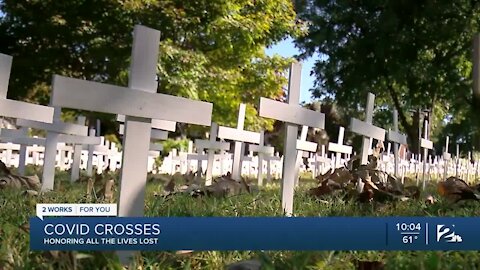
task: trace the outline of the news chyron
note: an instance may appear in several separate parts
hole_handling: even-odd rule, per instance
[[[137,250],[151,251],[170,250],[352,250],[480,250],[480,218],[476,217],[322,217],[119,217],[116,204],[37,204],[36,217],[30,218],[30,249],[35,250],[81,250],[85,251],[126,250],[130,251]]]

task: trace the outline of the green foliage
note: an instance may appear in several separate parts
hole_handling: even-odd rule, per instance
[[[476,1],[413,1],[335,1],[320,0],[306,1],[298,0],[297,5],[298,16],[309,23],[309,34],[296,40],[303,52],[302,57],[320,54],[315,66],[316,83],[312,93],[318,97],[333,96],[340,106],[348,108],[352,117],[363,111],[368,91],[377,95],[376,104],[379,109],[377,113],[385,115],[376,120],[381,126],[388,127],[391,122],[391,109],[396,108],[399,112],[399,121],[411,139],[418,137],[418,128],[412,118],[409,109],[428,108],[433,110],[430,120],[432,124],[432,135],[438,135],[443,127],[442,121],[450,114],[457,118],[453,123],[461,123],[462,131],[469,136],[469,124],[467,115],[472,118],[471,109],[472,99],[471,92],[472,82],[470,78],[472,69],[471,56],[472,37],[479,30],[480,14],[480,4]]]
[[[161,31],[160,52],[158,67],[159,84],[158,92],[181,96],[214,103],[213,120],[221,125],[234,126],[236,122],[236,112],[240,103],[248,103],[246,128],[256,130],[263,128],[272,129],[273,121],[259,118],[256,110],[260,96],[279,98],[286,80],[281,74],[293,59],[265,56],[264,48],[290,36],[300,36],[305,28],[296,19],[292,3],[288,0],[275,1],[269,0],[207,0],[191,1],[169,0],[164,1],[142,0],[104,0],[92,2],[87,0],[64,1],[42,0],[29,1],[5,0],[0,3],[0,9],[4,16],[0,18],[0,51],[14,56],[9,97],[48,104],[50,81],[54,73],[79,78],[123,85],[127,86],[129,61],[132,39],[131,33],[135,24],[142,24]],[[207,130],[198,128],[189,130],[196,134]],[[188,131],[183,127],[179,131],[185,135]],[[89,118],[98,114],[88,114]],[[106,132],[113,132],[110,127]]]
[[[187,139],[170,139],[170,138],[165,141],[162,142],[163,148],[163,152],[162,150],[163,155],[168,155],[172,149],[177,149],[178,152],[182,151],[185,152],[188,150],[188,146],[189,140]]]

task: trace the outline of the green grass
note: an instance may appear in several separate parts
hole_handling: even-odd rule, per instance
[[[329,251],[307,252],[279,251],[235,251],[229,252],[209,251],[178,255],[174,252],[143,252],[136,259],[136,269],[224,269],[228,264],[247,259],[256,259],[261,261],[264,269],[355,269],[354,261],[360,260],[385,262],[385,269],[480,269],[480,253],[475,251],[467,252],[441,252],[433,251],[425,252],[403,251],[399,252],[365,251]],[[29,197],[16,190],[0,190],[0,269],[86,269],[122,269],[112,252],[62,252],[58,254],[47,252],[34,252],[29,250],[29,240],[28,231],[22,227],[35,212],[35,203],[94,202],[85,198],[86,182],[81,182],[72,184],[68,182],[69,176],[64,172],[58,172],[55,190],[37,197]],[[278,182],[268,185],[255,194],[243,194],[222,199],[207,197],[193,198],[187,195],[177,195],[165,198],[155,195],[162,191],[163,183],[154,180],[147,184],[145,216],[282,216],[280,205],[280,191]],[[322,202],[306,195],[306,190],[315,185],[313,181],[304,180],[295,193],[295,216],[480,216],[480,204],[475,202],[453,205],[441,199],[434,205],[425,204],[422,200],[382,204],[361,204],[334,197],[326,197]],[[434,185],[428,188],[434,195]]]

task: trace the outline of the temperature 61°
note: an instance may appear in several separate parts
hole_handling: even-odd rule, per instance
[[[406,235],[408,236],[404,236],[402,237],[402,241],[404,244],[408,244],[413,243],[413,241],[418,239],[418,236],[414,235],[416,236],[410,235]]]

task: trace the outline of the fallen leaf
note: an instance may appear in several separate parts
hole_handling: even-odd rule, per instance
[[[449,200],[456,202],[463,200],[480,200],[480,195],[476,194],[474,189],[467,184],[466,182],[461,179],[452,176],[448,178],[444,181],[440,181],[437,185],[437,190],[439,194]]]

